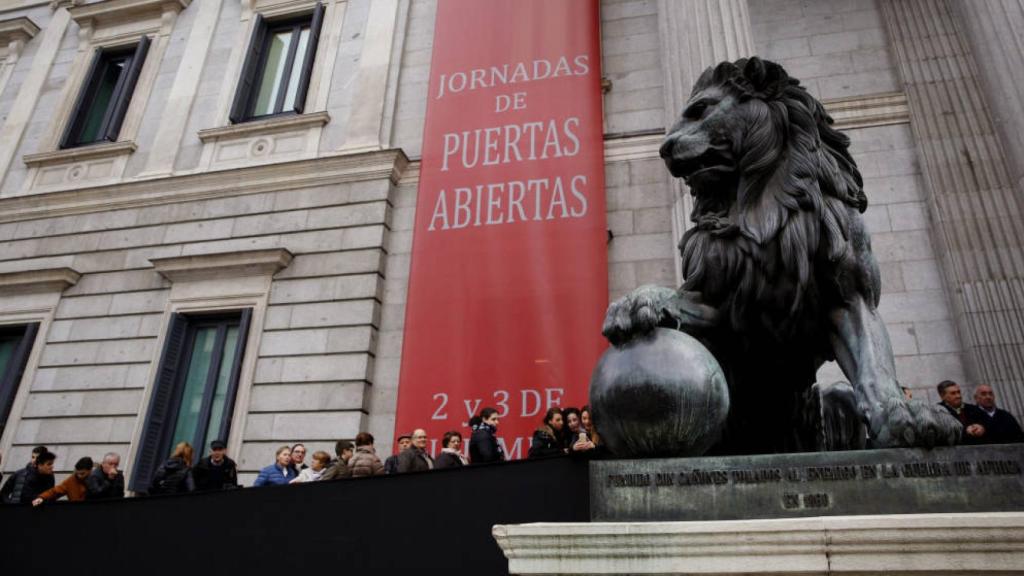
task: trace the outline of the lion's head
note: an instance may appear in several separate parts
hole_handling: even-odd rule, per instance
[[[851,256],[851,228],[860,229],[859,214],[868,206],[860,174],[848,151],[849,139],[831,127],[832,122],[821,104],[779,65],[755,57],[720,64],[705,71],[698,80],[682,114],[661,147],[661,154],[673,176],[686,180],[695,199],[691,228],[680,243],[687,289],[700,291],[713,302],[730,305],[734,323],[740,323],[745,305],[770,297],[785,300],[773,303],[773,307],[798,311],[812,282],[813,268],[822,261],[836,264]]]

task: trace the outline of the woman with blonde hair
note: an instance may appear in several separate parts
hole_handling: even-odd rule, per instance
[[[169,494],[191,492],[195,490],[195,486],[191,468],[193,457],[193,447],[187,442],[179,442],[175,447],[171,457],[159,467],[153,477],[148,494]]]
[[[330,463],[330,455],[324,451],[316,451],[312,456],[312,466],[306,468],[300,471],[298,476],[288,483],[298,483],[319,481],[325,470]]]

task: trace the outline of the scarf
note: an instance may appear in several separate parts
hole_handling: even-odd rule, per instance
[[[443,448],[441,453],[448,453],[456,455],[462,464],[464,466],[468,466],[468,462],[464,455],[461,452],[451,448]]]

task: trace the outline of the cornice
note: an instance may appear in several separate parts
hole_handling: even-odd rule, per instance
[[[18,17],[15,18],[0,20],[0,46],[4,46],[13,41],[27,42],[35,36],[41,29],[28,17]]]
[[[157,272],[172,282],[230,278],[248,276],[271,276],[289,265],[293,258],[292,253],[283,248],[229,252],[177,257],[155,258],[150,260]]]
[[[23,156],[23,161],[27,166],[32,167],[66,163],[132,154],[138,148],[134,141],[119,141],[114,142],[89,145],[52,151],[29,154]]]
[[[276,117],[264,120],[258,120],[220,127],[204,129],[198,132],[199,139],[204,142],[225,138],[237,138],[249,136],[324,125],[330,121],[330,116],[327,111],[305,114],[300,114]]]
[[[80,273],[69,267],[42,269],[4,273],[0,273],[0,295],[19,293],[60,292],[71,286],[75,285],[80,277]]]
[[[845,130],[905,123],[910,123],[910,112],[906,95],[901,92],[879,94],[826,100],[822,102],[834,122],[833,127],[839,130]]]
[[[0,199],[0,222],[5,222],[83,214],[138,207],[159,205],[343,183],[387,179],[397,184],[409,161],[400,148],[381,151],[323,156],[319,158],[143,180],[134,180],[115,184]]]
[[[88,4],[77,4],[68,8],[71,18],[81,26],[84,22],[91,20],[99,22],[137,18],[141,15],[152,14],[159,14],[167,10],[175,12],[179,12],[188,7],[192,0],[104,0]]]

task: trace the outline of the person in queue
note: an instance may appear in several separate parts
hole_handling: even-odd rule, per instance
[[[466,466],[468,462],[461,450],[462,446],[462,437],[460,432],[454,430],[445,433],[442,442],[442,449],[441,453],[436,460],[436,468],[440,469],[445,468],[454,468]]]
[[[561,410],[557,408],[549,408],[545,414],[541,426],[534,432],[528,454],[529,459],[541,458],[561,455],[566,452],[562,438],[562,433],[564,426],[564,422]]]
[[[962,394],[958,384],[950,380],[946,380],[937,384],[937,390],[941,400],[938,404],[944,408],[962,424],[963,428],[961,439],[964,444],[979,444],[984,442],[985,429],[984,425],[985,419],[984,413],[975,405],[963,402]]]
[[[125,484],[123,474],[119,469],[120,455],[115,452],[109,452],[104,455],[100,465],[95,468],[86,480],[87,491],[85,500],[100,500],[124,498],[125,493],[124,488]]]
[[[475,465],[505,460],[505,456],[496,436],[499,419],[498,411],[492,407],[486,407],[479,413],[480,423],[473,431],[470,441],[470,462]]]
[[[336,458],[323,473],[320,478],[321,481],[333,480],[349,478],[352,476],[349,463],[354,451],[354,447],[352,442],[348,440],[339,440],[335,446]]]
[[[291,448],[291,463],[296,472],[299,473],[308,468],[304,461],[307,451],[305,446],[300,443],[296,443]]]
[[[190,443],[182,441],[176,445],[172,454],[155,472],[148,492],[152,495],[157,494],[172,494],[192,492],[196,489],[192,472],[193,449]]]
[[[397,439],[397,449],[396,453],[390,456],[385,460],[384,467],[385,474],[393,474],[397,473],[398,463],[398,458],[399,454],[411,445],[411,434],[401,434]]]
[[[278,448],[275,453],[275,462],[261,469],[253,485],[255,487],[269,485],[285,485],[298,476],[291,464],[291,448],[285,445]]]
[[[982,384],[976,388],[973,396],[976,404],[986,418],[983,424],[986,432],[983,437],[984,443],[1011,443],[1024,442],[1024,431],[1019,423],[1013,415],[1006,411],[997,407],[994,390],[990,385]]]
[[[355,439],[355,452],[348,462],[352,477],[376,476],[384,474],[384,465],[376,454],[374,447],[374,438],[369,432],[360,432]]]
[[[288,482],[294,484],[294,483],[315,482],[321,480],[324,473],[328,467],[331,461],[330,454],[324,451],[315,451],[312,456],[312,463],[301,471],[296,478]]]
[[[238,488],[237,464],[226,455],[226,443],[221,440],[213,440],[210,444],[210,454],[200,460],[193,469],[193,476],[197,491],[205,491]]]
[[[66,497],[70,502],[85,501],[87,489],[86,481],[93,468],[93,460],[89,457],[83,457],[76,462],[73,474],[68,476],[62,483],[42,493],[31,502],[34,507],[49,501],[56,501],[62,497]]]
[[[33,461],[27,466],[19,470],[5,483],[3,488],[4,498],[3,502],[9,504],[30,504],[41,494],[53,488],[55,484],[53,471],[56,456],[48,451],[33,455]]]
[[[594,427],[592,413],[588,404],[581,409],[580,416],[580,432],[576,441],[571,448],[574,453],[597,451],[600,442],[599,436]]]
[[[426,448],[428,439],[426,431],[422,429],[417,429],[412,432],[411,438],[412,442],[409,448],[399,454],[397,473],[401,474],[405,473],[414,472],[428,471],[434,468],[434,462],[432,457],[426,452]]]
[[[30,460],[23,469],[15,472],[0,489],[0,502],[7,503],[10,501],[11,492],[15,489],[15,479],[19,477],[23,483],[30,470],[34,471],[36,466],[36,460],[38,455],[49,451],[46,446],[41,445],[33,448],[31,452]],[[24,469],[25,474],[17,475]]]

